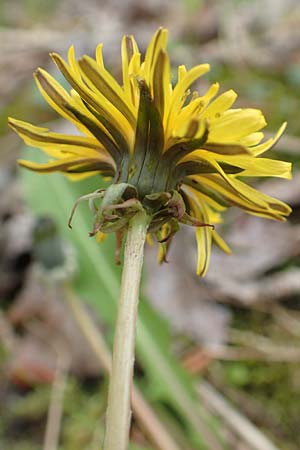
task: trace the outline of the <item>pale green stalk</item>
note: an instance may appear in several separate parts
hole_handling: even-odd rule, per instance
[[[130,406],[133,375],[136,322],[139,296],[139,292],[141,273],[143,262],[144,246],[149,222],[149,218],[143,210],[134,216],[130,221],[127,233],[124,256],[124,263],[122,279],[114,341],[113,353],[112,370],[110,380],[108,398],[108,405],[106,419],[106,429],[103,450],[127,450],[129,439],[129,432],[131,417],[131,411]]]

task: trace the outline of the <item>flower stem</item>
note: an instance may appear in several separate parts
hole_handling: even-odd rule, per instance
[[[144,211],[136,214],[130,221],[127,234],[124,257],[124,263],[116,327],[114,341],[112,367],[108,397],[108,405],[106,419],[106,429],[103,450],[127,450],[129,438],[129,433],[131,414],[130,404],[131,400],[131,392],[133,375],[134,355],[137,311],[139,296],[139,290],[144,249],[144,245],[149,222],[149,218]]]

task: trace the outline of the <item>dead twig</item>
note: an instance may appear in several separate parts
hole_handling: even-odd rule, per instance
[[[50,403],[49,405],[44,443],[43,450],[56,450],[58,447],[62,416],[63,412],[63,398],[67,380],[67,376],[70,363],[70,360],[66,352],[61,349],[57,353],[57,363],[54,380],[52,384]]]
[[[291,335],[295,337],[300,338],[300,316],[298,312],[298,316],[293,310],[293,317],[285,308],[278,306],[280,305],[274,305],[274,306],[272,310],[272,314],[275,321],[286,331]]]
[[[275,342],[271,339],[267,337],[263,336],[250,332],[231,329],[229,332],[229,341],[235,344],[241,344],[250,350],[256,351],[258,355],[263,355],[266,360],[276,362],[296,362],[300,361],[300,346],[283,345]]]
[[[285,272],[279,272],[265,277],[261,280],[243,282],[239,280],[225,280],[223,285],[219,285],[216,290],[216,295],[225,302],[229,301],[230,303],[234,302],[251,308],[258,304],[260,309],[263,300],[264,305],[276,302],[294,295],[298,295],[300,291],[300,270],[297,268],[292,268]]]
[[[184,359],[184,366],[192,373],[202,373],[211,360],[218,359],[216,360],[233,361],[246,361],[250,360],[270,362],[276,362],[295,363],[300,361],[300,348],[290,348],[286,346],[280,346],[279,348],[274,345],[271,349],[269,347],[268,351],[254,348],[247,348],[239,346],[233,346],[218,344],[215,345],[198,348],[188,355],[187,359]]]
[[[222,396],[213,386],[206,381],[202,380],[198,388],[199,395],[202,401],[207,404],[208,407],[221,418],[228,427],[243,440],[246,444],[250,446],[251,450],[279,450],[270,440],[253,425],[250,421],[231,405],[229,401]]]

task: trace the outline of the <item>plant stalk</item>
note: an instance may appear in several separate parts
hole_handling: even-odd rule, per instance
[[[108,399],[108,404],[106,418],[106,427],[103,450],[127,450],[129,439],[129,432],[131,417],[131,411],[130,407],[133,376],[134,356],[137,312],[138,306],[140,281],[143,262],[144,246],[149,222],[149,218],[144,211],[136,214],[130,221],[127,233],[124,256],[124,262],[119,302],[113,349],[112,369],[109,386]]]

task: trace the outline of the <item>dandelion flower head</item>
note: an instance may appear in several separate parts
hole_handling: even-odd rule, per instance
[[[104,195],[105,207],[98,212],[92,234],[113,232],[122,233],[139,207],[147,210],[151,217],[149,232],[160,244],[159,258],[164,261],[170,240],[182,224],[194,225],[198,249],[197,273],[202,276],[207,272],[213,240],[223,251],[230,253],[230,249],[213,227],[222,220],[222,214],[229,206],[236,206],[251,214],[275,220],[285,220],[291,210],[286,204],[258,191],[244,182],[243,177],[291,177],[290,163],[270,159],[260,156],[276,144],[287,124],[282,125],[274,137],[265,141],[262,130],[267,125],[263,114],[259,109],[233,107],[237,95],[232,89],[219,94],[219,83],[214,83],[204,93],[192,89],[195,82],[209,71],[209,64],[201,64],[189,69],[182,65],[178,67],[177,81],[172,83],[169,57],[167,51],[167,29],[159,28],[151,40],[143,57],[133,36],[124,36],[121,47],[123,80],[120,84],[104,66],[101,43],[97,48],[95,59],[86,55],[76,60],[73,46],[68,51],[68,62],[54,52],[51,57],[70,85],[70,90],[66,90],[44,69],[38,68],[34,76],[40,92],[51,107],[61,116],[73,123],[80,130],[80,135],[61,134],[15,119],[8,119],[11,126],[27,144],[40,149],[50,158],[47,163],[39,164],[26,160],[19,160],[19,165],[41,173],[59,171],[74,180],[100,175],[111,178],[111,186]]]

